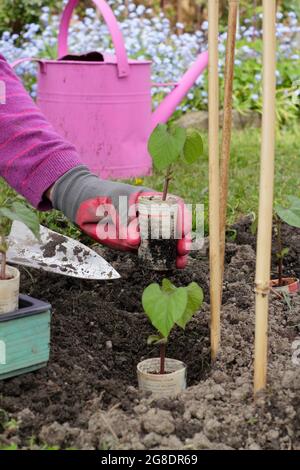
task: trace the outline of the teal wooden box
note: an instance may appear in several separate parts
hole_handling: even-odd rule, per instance
[[[50,349],[50,334],[51,306],[48,304],[30,297],[21,295],[19,302],[19,310],[8,314],[0,315],[0,380],[6,379],[12,377],[36,370],[47,365],[49,359]]]

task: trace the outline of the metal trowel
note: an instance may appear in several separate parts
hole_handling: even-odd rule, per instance
[[[48,229],[44,226],[40,226],[40,240],[37,240],[29,229],[22,222],[14,221],[8,240],[9,248],[7,254],[7,261],[11,264],[15,264],[38,269],[58,274],[82,279],[99,280],[110,280],[120,278],[119,273],[103,258],[91,249],[77,241]]]

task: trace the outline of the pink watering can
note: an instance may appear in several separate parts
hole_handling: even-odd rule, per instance
[[[68,53],[68,30],[73,11],[80,0],[69,0],[61,19],[58,41],[58,60],[47,60],[31,59],[39,62],[37,103],[46,117],[52,124],[58,133],[75,145],[84,163],[96,174],[103,178],[127,178],[151,174],[152,162],[147,150],[148,139],[153,129],[159,124],[167,121],[208,64],[208,52],[202,53],[192,67],[183,77],[179,84],[172,84],[175,87],[152,114],[151,86],[165,86],[170,84],[151,84],[151,61],[128,60],[122,34],[112,10],[104,0],[92,0],[100,11],[109,29],[115,50],[115,56],[94,53],[90,56],[101,56],[101,62],[98,58],[91,61],[72,60],[72,56],[66,57]],[[15,66],[28,59],[22,59],[11,65]]]

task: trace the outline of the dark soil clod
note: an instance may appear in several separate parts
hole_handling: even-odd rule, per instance
[[[67,240],[68,239],[64,236],[59,234],[51,234],[49,237],[49,241],[44,245],[42,249],[43,255],[45,258],[49,258],[53,257],[59,252],[66,254],[67,250],[65,246],[63,245]]]

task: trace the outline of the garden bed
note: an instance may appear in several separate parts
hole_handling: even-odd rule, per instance
[[[253,403],[252,394],[254,323],[254,296],[253,291],[255,264],[254,237],[250,237],[249,222],[239,223],[237,243],[228,243],[222,323],[222,352],[213,370],[210,365],[209,350],[208,260],[205,254],[192,254],[187,270],[167,275],[174,284],[183,285],[195,280],[203,287],[206,298],[201,312],[193,318],[185,333],[178,330],[173,333],[168,350],[168,356],[183,360],[188,366],[189,389],[175,400],[152,398],[136,390],[136,365],[140,359],[157,355],[157,347],[146,345],[147,336],[153,331],[142,309],[140,298],[144,287],[152,281],[161,281],[161,274],[145,271],[133,255],[114,253],[101,248],[101,252],[121,274],[122,279],[109,282],[90,283],[43,273],[22,271],[24,293],[51,302],[53,307],[51,360],[48,367],[40,371],[0,383],[0,408],[6,412],[0,412],[0,447],[15,443],[20,447],[51,446],[83,448],[145,448],[192,449],[215,448],[265,448],[300,449],[300,365],[292,364],[292,343],[300,334],[300,295],[291,298],[290,305],[271,295],[270,307],[269,387],[266,394]],[[300,274],[299,247],[300,230],[294,230],[288,235],[290,271]]]

